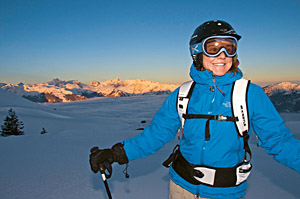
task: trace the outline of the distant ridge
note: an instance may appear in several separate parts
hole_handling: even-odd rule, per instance
[[[181,85],[171,84],[161,84],[157,82],[139,79],[135,80],[127,80],[123,81],[118,78],[102,82],[97,81],[93,81],[89,84],[85,84],[77,80],[72,80],[66,81],[56,78],[45,83],[31,84],[25,84],[21,83],[17,84],[10,84],[0,83],[0,88],[7,92],[19,95],[31,101],[42,103],[47,102],[53,103],[60,102],[67,102],[85,100],[96,97],[123,97],[141,95],[160,95],[169,94]],[[281,112],[300,112],[300,85],[289,82],[279,82],[281,83],[271,84],[262,88],[269,97],[278,111]]]
[[[129,80],[121,81],[118,77],[113,80],[104,81],[104,82],[93,81],[89,84],[85,84],[77,80],[72,80],[66,81],[56,78],[52,80],[45,83],[31,84],[25,84],[21,83],[17,84],[10,84],[0,83],[0,87],[4,90],[11,93],[16,94],[32,101],[37,102],[53,102],[51,103],[60,102],[68,102],[82,100],[86,100],[90,98],[99,97],[119,97],[139,95],[154,95],[169,94],[174,90],[180,85],[170,84],[160,84],[160,83],[151,81],[138,79],[136,80]]]
[[[273,84],[263,87],[263,89],[265,92],[269,97],[278,111],[281,112],[300,112],[300,85],[298,84],[287,82],[280,82],[282,83]]]

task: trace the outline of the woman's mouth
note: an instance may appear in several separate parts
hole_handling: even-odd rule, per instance
[[[225,66],[227,64],[223,63],[213,63],[213,65],[218,66]]]

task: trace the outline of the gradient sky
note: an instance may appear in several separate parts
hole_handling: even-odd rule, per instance
[[[189,79],[189,69],[192,62],[190,57],[188,44],[190,37],[197,26],[208,20],[219,19],[229,22],[242,37],[239,43],[238,53],[241,67],[245,77],[255,82],[300,81],[300,0],[238,0],[234,1],[214,0],[108,0],[0,0],[0,82],[9,83],[41,83],[57,78],[64,80],[78,80],[89,84],[92,80],[105,81],[118,77],[122,80],[133,79],[143,79],[167,83],[181,83]]]

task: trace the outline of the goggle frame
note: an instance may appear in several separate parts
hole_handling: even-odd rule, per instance
[[[190,47],[190,52],[192,56],[199,53],[204,53],[206,56],[211,57],[215,57],[219,56],[223,51],[227,57],[232,57],[236,56],[237,53],[238,41],[235,37],[231,36],[223,36],[219,35],[221,36],[213,36],[205,38],[202,42],[195,44]],[[236,45],[236,50],[234,54],[229,54],[226,49],[225,47],[221,47],[219,51],[215,54],[211,54],[207,53],[204,47],[205,46],[205,42],[210,39],[215,39],[213,38],[220,39],[227,39],[225,38],[233,39],[235,41]],[[200,45],[201,47],[202,48],[198,49]]]

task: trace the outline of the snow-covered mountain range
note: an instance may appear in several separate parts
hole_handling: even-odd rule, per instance
[[[283,93],[287,94],[294,93],[300,93],[300,85],[298,84],[293,83],[289,82],[283,82],[279,83],[273,84],[263,87],[263,88],[266,94],[269,96],[273,95],[275,93]]]
[[[56,78],[46,83],[30,84],[25,84],[21,83],[17,84],[10,84],[0,83],[1,88],[8,92],[16,94],[35,102],[67,102],[85,100],[96,97],[119,97],[139,95],[153,95],[168,94],[177,88],[180,85],[170,84],[161,84],[157,82],[139,79],[135,80],[128,80],[122,81],[118,78],[102,82],[96,81],[92,81],[89,85],[76,80],[65,81]],[[289,82],[282,82],[263,87],[264,91],[269,97],[279,112],[300,112],[300,85]]]
[[[269,97],[278,111],[281,112],[299,112],[300,110],[300,85],[298,84],[287,82],[280,82],[282,83],[272,84],[267,86],[263,88],[265,92]]]
[[[19,95],[25,98],[35,102],[68,102],[73,101],[84,100],[95,97],[116,97],[138,95],[148,95],[167,94],[171,92],[176,89],[180,85],[168,84],[161,84],[157,82],[150,81],[137,79],[138,80],[128,80],[122,81],[118,78],[102,82],[93,81],[88,85],[76,80],[65,81],[58,79],[54,79],[46,83],[30,84],[25,84],[21,83],[17,84],[10,84],[0,83],[0,87],[6,91],[12,93]]]

